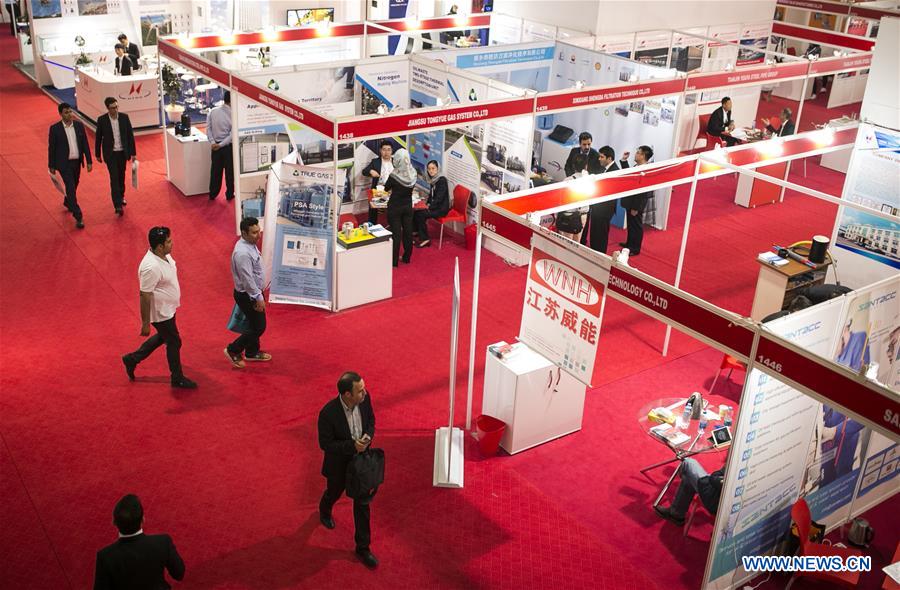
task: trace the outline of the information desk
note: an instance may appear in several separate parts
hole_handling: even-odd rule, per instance
[[[820,165],[827,168],[847,174],[850,159],[853,149],[847,149],[825,153],[821,156]],[[827,127],[839,127],[847,125],[855,121],[849,117],[843,117],[830,120]]]
[[[502,421],[507,425],[499,445],[510,454],[517,453],[581,429],[586,387],[571,375],[520,341],[514,345],[512,351],[501,360],[487,350],[486,356],[482,413]]]
[[[149,127],[158,127],[160,123],[158,79],[155,74],[138,74],[127,76],[117,76],[105,69],[91,66],[78,68],[78,81],[76,89],[76,108],[93,121],[108,111],[103,101],[108,97],[116,98],[120,112],[128,115],[134,128]]]
[[[354,247],[346,248],[339,239],[336,249],[336,264],[337,282],[335,302],[336,311],[346,309],[372,302],[390,298],[392,294],[392,242],[389,231],[386,239],[376,239],[348,244]]]
[[[41,61],[46,68],[52,84],[56,89],[64,89],[76,87],[75,64],[77,54],[70,52],[45,52],[40,55]],[[93,64],[114,64],[114,53],[108,49],[100,51],[85,51],[85,55],[91,59]]]
[[[192,128],[192,135],[188,137],[176,136],[173,128],[168,128],[165,135],[168,158],[168,179],[186,196],[202,194],[208,195],[211,164],[211,147],[206,135],[195,128]]]
[[[827,268],[830,263],[827,259],[815,269],[794,260],[788,260],[787,264],[780,266],[774,266],[757,259],[760,269],[751,314],[751,318],[755,321],[759,321],[771,314],[780,311],[788,306],[801,289],[814,285],[824,284],[827,273]]]

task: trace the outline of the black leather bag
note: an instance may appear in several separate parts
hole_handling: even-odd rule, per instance
[[[573,210],[571,211],[564,211],[557,213],[555,223],[557,231],[569,233],[573,234],[581,232],[583,228],[581,213],[577,210]]]
[[[384,471],[385,459],[383,450],[370,448],[361,453],[357,453],[351,460],[347,467],[346,478],[346,493],[348,497],[357,500],[368,500],[374,497],[378,488],[384,482]]]

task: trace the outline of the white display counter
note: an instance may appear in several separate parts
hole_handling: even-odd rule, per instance
[[[145,73],[126,76],[117,76],[107,70],[94,66],[78,67],[78,81],[76,89],[76,106],[79,111],[94,121],[101,115],[108,112],[104,102],[107,97],[114,97],[118,100],[119,111],[128,115],[134,128],[159,126],[159,87],[157,75],[153,73]]]
[[[75,66],[76,54],[71,52],[49,53],[41,53],[41,59],[50,77],[52,86],[58,89],[74,88],[76,84],[75,75]],[[108,51],[85,52],[92,60],[92,64],[109,64],[111,59],[114,64],[114,52]]]
[[[820,165],[827,168],[846,174],[847,172],[851,156],[853,149],[848,150],[842,150],[826,153],[821,156]],[[853,119],[844,117],[831,120],[827,125],[830,127],[839,127],[852,123]]]
[[[201,194],[208,195],[211,163],[211,148],[206,135],[194,128],[192,130],[192,135],[188,137],[176,136],[173,129],[166,129],[166,147],[168,154],[168,179],[186,196]]]
[[[495,357],[489,350],[486,355],[482,414],[497,418],[507,425],[500,443],[501,447],[511,454],[517,453],[581,429],[586,386],[520,341],[513,346],[514,350],[502,359]]]
[[[392,294],[392,239],[348,249],[339,244],[336,245],[336,271],[337,275],[336,302],[336,310],[342,310],[377,301],[390,298]]]
[[[26,33],[18,33],[17,37],[18,37],[19,44],[20,62],[24,65],[34,64],[33,49],[32,45],[30,42],[30,36]]]

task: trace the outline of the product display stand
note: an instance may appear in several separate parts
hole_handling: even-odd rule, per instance
[[[460,296],[458,256],[455,263],[454,285],[451,326],[450,382],[449,387],[449,426],[436,429],[435,436],[435,450],[433,476],[433,487],[443,487],[462,488],[464,483],[464,461],[463,430],[453,427],[454,416],[455,387],[457,364],[458,333]]]
[[[205,134],[193,128],[191,136],[186,137],[175,135],[173,127],[166,130],[166,145],[169,155],[169,180],[186,196],[209,193],[209,177],[211,165],[211,151],[210,144]]]

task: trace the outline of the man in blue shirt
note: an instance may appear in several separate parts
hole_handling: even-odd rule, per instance
[[[251,329],[242,334],[225,348],[224,353],[235,368],[244,368],[245,361],[270,361],[273,356],[260,350],[260,338],[266,328],[265,303],[263,294],[264,280],[260,254],[257,246],[261,233],[258,218],[246,217],[240,223],[241,237],[234,246],[231,261],[231,267],[234,284],[233,296],[236,303],[247,318]]]
[[[225,174],[226,192],[226,199],[230,202],[234,197],[234,175],[232,153],[232,126],[230,100],[230,91],[225,91],[223,97],[223,104],[211,109],[207,117],[207,135],[211,145],[211,164],[209,194],[209,200],[215,200],[221,189],[223,169]]]

